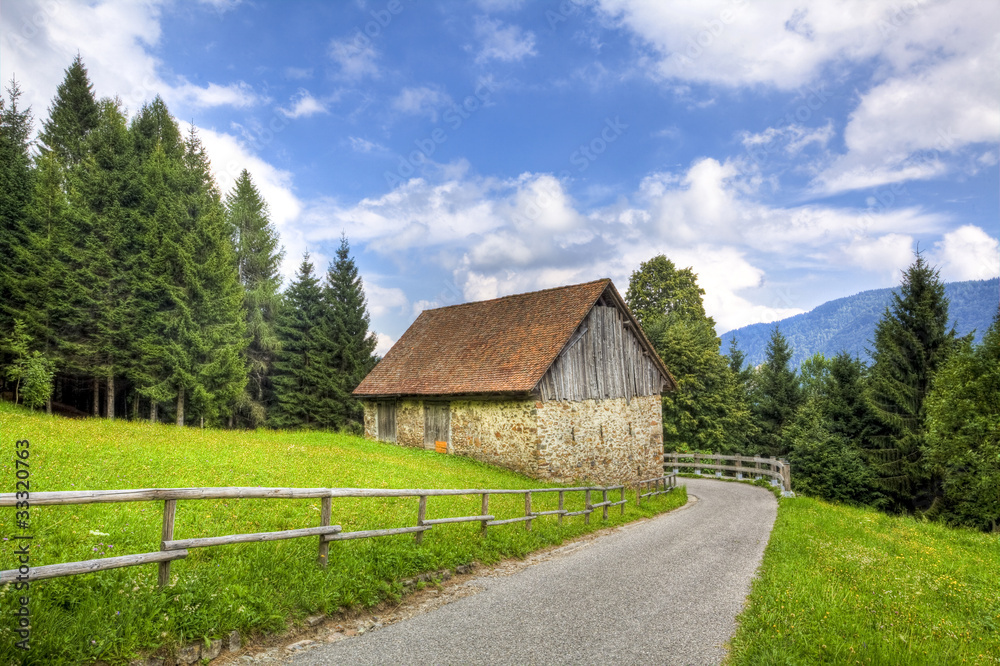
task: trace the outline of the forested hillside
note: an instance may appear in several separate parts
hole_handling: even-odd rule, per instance
[[[813,354],[820,353],[829,358],[845,351],[867,363],[870,359],[868,354],[876,325],[891,301],[891,293],[900,291],[898,287],[865,291],[851,296],[826,302],[809,312],[771,323],[754,324],[730,331],[721,336],[724,349],[728,348],[733,338],[744,355],[746,363],[755,366],[765,362],[767,344],[776,323],[793,351],[790,366],[797,367]],[[975,342],[981,341],[1000,303],[1000,280],[996,278],[989,280],[967,281],[945,284],[945,294],[950,303],[949,315],[959,337],[975,330]]]

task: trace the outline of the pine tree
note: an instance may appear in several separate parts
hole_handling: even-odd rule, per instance
[[[757,375],[752,407],[752,413],[759,433],[755,447],[757,453],[769,456],[783,456],[788,452],[781,432],[792,419],[802,401],[802,395],[795,372],[788,367],[793,352],[776,325],[772,332],[767,349],[765,362],[761,366]]]
[[[243,285],[248,343],[246,353],[246,372],[249,379],[247,390],[237,402],[240,414],[250,426],[256,427],[263,424],[273,400],[270,374],[279,346],[276,330],[276,315],[280,300],[281,277],[279,271],[284,252],[279,247],[279,236],[270,220],[267,205],[253,183],[249,171],[243,170],[225,201],[228,222],[235,237],[237,261],[240,281]]]
[[[927,264],[918,251],[915,261],[905,271],[899,293],[894,293],[891,307],[887,308],[876,328],[872,356],[873,360],[867,394],[868,402],[879,428],[870,438],[870,458],[883,486],[891,495],[897,507],[911,510],[930,507],[936,492],[930,470],[923,456],[926,440],[925,400],[934,374],[955,345],[955,331],[948,328],[948,303],[937,271]]]
[[[32,120],[30,109],[22,109],[19,104],[22,93],[16,81],[11,80],[7,100],[0,98],[0,226],[3,230],[4,240],[0,245],[0,338],[12,334],[15,318],[25,319],[25,308],[32,298],[25,278],[33,270],[31,254],[31,233],[28,210],[32,196],[33,182],[29,151],[31,145],[30,136]],[[8,354],[0,354],[0,365],[7,365],[13,358]]]
[[[360,402],[350,394],[374,366],[375,335],[369,330],[370,321],[363,285],[351,253],[347,238],[342,236],[335,260],[330,265],[323,291],[326,315],[322,329],[324,338],[328,343],[326,353],[331,376],[325,394],[326,413],[332,417],[326,426],[340,428],[353,424],[355,430],[364,421]]]
[[[58,86],[56,96],[49,110],[49,117],[44,123],[38,138],[39,148],[42,155],[53,153],[64,165],[71,166],[78,164],[86,156],[87,149],[85,142],[87,135],[97,126],[99,114],[98,105],[93,93],[93,88],[79,53],[71,64],[66,70],[63,82]]]
[[[278,313],[276,328],[281,344],[274,366],[273,382],[276,400],[276,406],[269,418],[273,426],[285,428],[318,428],[319,412],[318,389],[329,370],[317,362],[316,339],[324,317],[323,295],[319,280],[314,276],[314,267],[306,253],[293,281],[284,294]]]

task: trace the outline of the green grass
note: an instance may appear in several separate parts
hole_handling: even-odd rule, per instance
[[[941,525],[801,497],[780,501],[778,517],[748,603],[732,643],[728,664],[985,664],[1000,664],[1000,536],[948,528]]]
[[[44,664],[105,662],[122,665],[138,655],[171,649],[186,642],[219,637],[234,629],[247,633],[277,631],[308,615],[370,605],[400,596],[402,578],[471,562],[491,563],[530,552],[594,530],[662,512],[686,502],[683,488],[635,506],[633,492],[624,517],[614,507],[605,523],[597,510],[586,527],[582,517],[567,518],[560,529],[554,516],[535,519],[529,533],[521,523],[492,527],[482,539],[477,522],[435,526],[417,547],[411,535],[331,543],[328,568],[316,567],[318,538],[192,549],[188,558],[172,563],[172,583],[161,591],[156,584],[157,566],[147,565],[32,583],[30,591],[31,649],[27,654],[13,647],[17,594],[10,584],[0,590],[0,663]],[[220,486],[418,488],[533,488],[553,486],[471,460],[326,433],[217,431],[94,419],[70,420],[36,414],[0,402],[0,492],[14,492],[14,440],[30,439],[31,491]],[[36,566],[159,550],[163,502],[34,507],[31,511],[31,565]],[[319,525],[320,500],[194,500],[178,502],[175,539],[300,528]],[[417,498],[334,499],[332,521],[347,531],[416,525]],[[480,496],[428,498],[427,518],[479,514]],[[524,515],[523,495],[491,496],[490,511],[500,519]],[[14,510],[0,511],[0,538],[16,535]],[[556,493],[532,497],[535,511],[556,509]],[[2,569],[16,568],[13,541],[3,541]],[[569,493],[566,510],[583,509],[583,493]]]

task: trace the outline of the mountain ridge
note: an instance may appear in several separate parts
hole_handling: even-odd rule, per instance
[[[753,324],[729,331],[721,336],[723,353],[728,353],[731,338],[735,338],[739,349],[745,353],[745,362],[755,366],[764,362],[771,331],[777,325],[793,350],[790,366],[796,368],[807,358],[818,352],[831,357],[844,350],[870,364],[868,350],[877,323],[891,302],[891,296],[899,287],[863,291],[856,294],[828,301],[807,312],[774,322]],[[975,341],[980,341],[1000,305],[1000,278],[945,283],[945,292],[949,302],[949,318],[960,336],[975,331]]]

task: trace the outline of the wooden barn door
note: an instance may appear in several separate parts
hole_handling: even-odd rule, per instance
[[[396,406],[395,402],[379,402],[377,405],[377,435],[379,440],[396,443]]]
[[[441,453],[447,453],[447,449],[450,425],[450,411],[448,403],[426,402],[424,408],[424,444],[426,449],[435,449]]]

